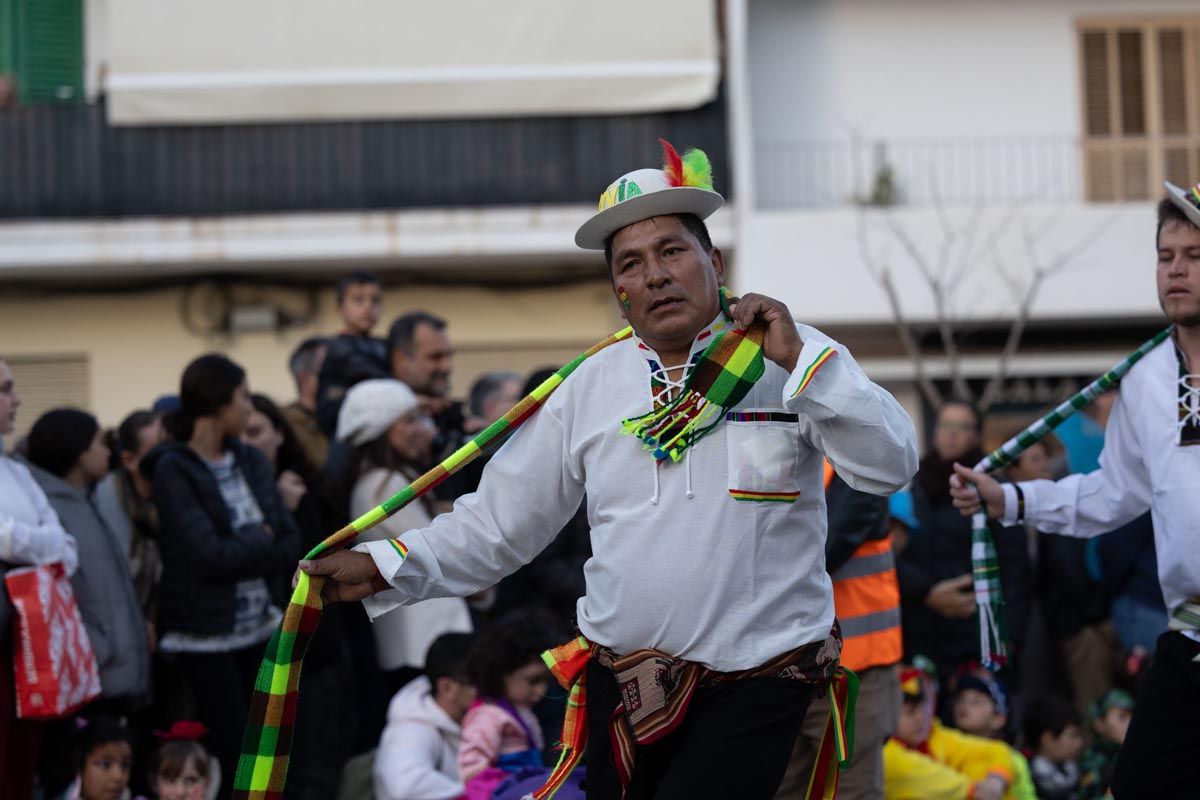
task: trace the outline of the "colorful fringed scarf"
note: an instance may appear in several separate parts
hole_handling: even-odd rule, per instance
[[[623,432],[641,440],[657,461],[680,461],[689,448],[719,425],[728,410],[742,400],[765,371],[763,348],[766,325],[757,321],[747,329],[731,329],[719,335],[704,351],[693,367],[682,390],[672,401],[641,416],[625,420],[622,424]],[[729,316],[725,287],[720,288],[721,309]]]
[[[972,568],[976,601],[978,608],[981,656],[981,663],[989,669],[997,669],[1007,661],[1005,641],[1007,636],[997,554],[987,523],[986,513],[982,510],[972,516]],[[1118,384],[1133,366],[1168,337],[1172,329],[1168,327],[1140,346],[1130,355],[1054,409],[993,451],[974,467],[975,471],[991,472],[1011,465],[1030,447],[1039,442],[1065,420],[1094,401],[1101,394]]]
[[[279,630],[270,639],[256,682],[246,731],[234,781],[234,797],[240,800],[282,800],[298,699],[298,690],[303,656],[320,620],[323,606],[321,595],[324,579],[301,572]],[[551,393],[588,357],[632,335],[632,329],[627,327],[586,350],[551,376],[512,409],[441,463],[410,485],[326,539],[304,556],[308,561],[338,549],[426,493],[483,453],[488,446],[504,439],[542,406]],[[397,540],[391,542],[404,554],[404,545]]]
[[[587,665],[594,659],[613,672],[623,695],[638,697],[637,706],[621,705],[608,717],[614,764],[623,786],[629,786],[639,745],[649,745],[675,730],[682,721],[696,688],[750,678],[775,677],[822,685],[830,698],[830,712],[815,760],[806,798],[828,800],[835,797],[839,773],[849,765],[854,741],[854,709],[858,691],[858,677],[836,663],[842,640],[837,623],[828,638],[778,656],[760,667],[731,673],[720,673],[648,648],[621,657],[581,636],[542,655],[544,662],[561,685],[569,690],[567,711],[562,730],[560,759],[544,785],[530,796],[534,800],[551,800],[583,757],[588,736]]]

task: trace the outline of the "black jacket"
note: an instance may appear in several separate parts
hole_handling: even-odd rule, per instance
[[[918,480],[913,487],[914,512],[923,529],[912,532],[904,550],[897,559],[897,571],[901,590],[904,648],[907,660],[921,653],[933,659],[938,666],[959,665],[980,659],[977,620],[973,617],[962,619],[943,617],[925,605],[926,595],[936,582],[971,573],[971,520],[953,507],[947,491],[931,498]],[[1019,526],[1003,527],[994,521],[988,521],[998,557],[1009,639],[1015,642],[1022,642],[1028,618],[1033,584],[1026,529]]]
[[[835,475],[826,490],[826,499],[828,519],[828,531],[826,543],[826,569],[831,575],[847,562],[856,550],[866,542],[887,538],[889,527],[888,501],[886,497],[877,496],[853,489],[839,476]]]
[[[357,383],[366,380],[392,377],[388,361],[386,344],[381,340],[373,337],[342,334],[330,339],[318,378],[317,421],[320,428],[331,440],[335,439],[339,411],[347,391]]]
[[[1049,632],[1057,639],[1067,639],[1079,633],[1085,626],[1102,622],[1110,617],[1110,596],[1106,588],[1093,580],[1087,569],[1087,552],[1089,540],[1054,534],[1041,533],[1038,537],[1037,591],[1040,604]]]
[[[284,508],[270,464],[260,452],[235,440],[225,441],[257,501],[270,532],[258,527],[233,530],[230,513],[212,471],[192,449],[184,444],[169,442],[152,451],[153,499],[159,514],[163,571],[160,591],[159,632],[177,631],[205,634],[222,634],[233,630],[237,581],[261,577],[268,581],[293,571],[300,556],[300,534],[290,513]]]

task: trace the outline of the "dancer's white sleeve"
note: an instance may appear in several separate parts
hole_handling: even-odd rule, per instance
[[[554,395],[543,408],[524,423],[486,465],[478,491],[457,500],[451,513],[440,515],[427,528],[403,534],[408,556],[402,558],[394,546],[386,541],[365,543],[352,549],[371,554],[381,574],[394,588],[362,601],[372,619],[398,606],[434,597],[463,597],[491,586],[530,561],[548,545],[576,512],[584,495],[582,471],[568,459],[560,404]]]
[[[835,466],[839,475],[854,489],[876,495],[892,494],[905,486],[917,471],[918,459],[915,430],[910,416],[890,393],[871,381],[844,347],[809,326],[800,326],[800,332],[805,341],[795,369],[783,388],[783,401],[786,407],[800,416],[801,434]]]
[[[1106,424],[1104,448],[1100,456],[1100,468],[1090,473],[1070,475],[1057,481],[1039,480],[1019,483],[1025,502],[1025,523],[1041,531],[1085,538],[1109,532],[1137,518],[1150,508],[1152,497],[1149,476],[1126,404],[1119,393]],[[1005,504],[1001,522],[1006,525],[1016,524],[1018,513],[1016,489],[1011,485],[1003,485]]]

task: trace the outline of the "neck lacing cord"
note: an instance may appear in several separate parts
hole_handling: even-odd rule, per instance
[[[671,402],[676,394],[684,389],[695,363],[693,359],[681,365],[658,367],[651,370],[652,409]],[[695,498],[692,486],[691,451],[689,447],[685,455],[686,483],[685,494],[688,500]],[[657,506],[660,495],[659,462],[651,458],[654,487],[651,504]],[[678,380],[672,379],[669,373],[682,368],[682,372]]]
[[[1181,430],[1188,427],[1200,427],[1200,386],[1191,385],[1193,380],[1200,384],[1200,375],[1181,375],[1179,379],[1180,392],[1179,401],[1179,413],[1178,428]]]

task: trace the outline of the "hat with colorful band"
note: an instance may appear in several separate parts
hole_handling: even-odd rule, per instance
[[[692,214],[704,220],[724,204],[724,198],[713,190],[710,162],[703,151],[693,148],[680,155],[670,143],[660,139],[664,155],[663,169],[640,169],[625,174],[612,183],[600,197],[597,213],[578,229],[575,238],[576,245],[584,249],[603,250],[609,237],[626,226],[657,216],[675,214]]]
[[[1194,226],[1200,227],[1200,183],[1188,189],[1183,189],[1167,181],[1164,185],[1168,191],[1168,196],[1177,207],[1181,209]]]

